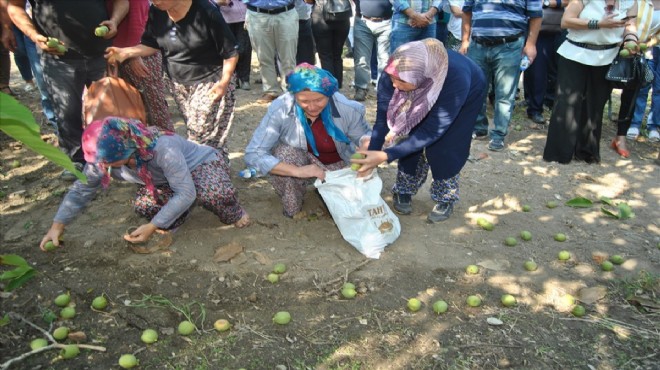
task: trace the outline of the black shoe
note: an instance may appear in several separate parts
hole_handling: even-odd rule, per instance
[[[426,220],[430,223],[435,223],[447,220],[453,212],[453,203],[447,203],[443,202],[435,205],[432,211],[428,215]]]
[[[488,134],[488,132],[486,131],[474,131],[472,135],[472,139],[481,140],[487,138]]]
[[[367,91],[368,90],[360,88],[356,88],[356,92],[354,96],[354,100],[359,102],[366,101]]]
[[[528,118],[532,120],[535,123],[540,124],[544,124],[545,122],[545,120],[542,114],[538,113],[531,113],[533,114],[528,114]]]
[[[393,207],[396,212],[403,215],[408,215],[412,213],[412,196],[409,194],[401,194],[393,193]]]

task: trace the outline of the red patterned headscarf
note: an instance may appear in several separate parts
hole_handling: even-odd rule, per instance
[[[409,42],[397,48],[390,58],[384,71],[390,75],[416,86],[414,90],[407,92],[396,89],[389,103],[387,114],[387,124],[390,129],[388,136],[393,139],[398,136],[404,136],[425,118],[437,100],[446,78],[448,69],[448,57],[446,49],[440,41],[430,38],[419,41]]]
[[[118,161],[128,159],[131,155],[135,154],[138,175],[157,201],[158,199],[151,175],[146,168],[146,163],[152,159],[154,155],[153,151],[159,137],[163,134],[172,136],[171,132],[161,132],[155,127],[147,127],[139,120],[114,117],[108,117],[101,121],[95,121],[86,128],[82,136],[82,144],[85,160],[90,163],[96,163],[103,171],[102,185],[105,189],[109,185],[110,177],[108,170],[108,164]]]

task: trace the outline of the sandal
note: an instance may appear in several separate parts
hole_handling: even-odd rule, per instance
[[[610,146],[614,151],[622,157],[625,158],[629,158],[630,154],[629,150],[621,148],[620,148],[616,138],[614,138],[611,143]]]

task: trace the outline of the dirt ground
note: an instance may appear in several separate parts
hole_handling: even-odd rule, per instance
[[[198,207],[176,234],[169,250],[147,255],[133,254],[121,237],[129,227],[143,222],[131,210],[134,185],[114,183],[65,232],[65,247],[50,254],[37,249],[68,186],[58,176],[62,170],[4,136],[1,141],[0,253],[21,255],[39,272],[35,278],[13,292],[0,294],[0,317],[12,311],[47,331],[63,325],[87,335],[83,343],[105,347],[105,352],[84,349],[76,359],[58,360],[56,350],[36,354],[10,367],[17,369],[114,369],[121,354],[135,353],[143,369],[622,369],[660,369],[660,189],[657,159],[659,145],[641,141],[630,144],[633,156],[625,161],[607,147],[614,133],[614,124],[607,122],[601,145],[601,165],[545,163],[541,158],[546,132],[527,119],[523,108],[518,106],[511,130],[502,153],[488,152],[485,141],[473,141],[472,155],[461,174],[461,200],[449,221],[431,226],[424,221],[432,206],[427,185],[413,198],[414,215],[400,217],[403,234],[376,260],[368,260],[343,240],[318,195],[310,188],[303,208],[308,216],[293,220],[283,217],[279,200],[265,178],[243,180],[236,175],[244,166],[242,152],[267,107],[256,102],[262,86],[254,83],[251,91],[237,90],[237,108],[228,146],[240,197],[255,223],[242,231],[220,223],[212,214]],[[14,315],[0,331],[0,364],[29,351],[29,341],[44,335]],[[51,327],[43,318],[45,312],[59,312],[52,299],[69,291],[77,312],[75,319],[55,321]],[[624,220],[607,217],[601,210],[600,196],[630,204],[636,217]],[[14,69],[11,82],[21,101],[41,117],[37,93],[22,93],[22,82]],[[390,205],[396,166],[390,164],[379,169],[384,185],[382,195]],[[626,262],[604,273],[593,258],[620,253]],[[186,338],[175,332],[187,314],[199,330]],[[284,263],[289,268],[275,285],[265,279],[275,263]],[[143,329],[155,328],[161,336],[156,344],[146,345],[139,340]],[[340,298],[339,290],[345,282],[355,283],[359,295],[352,300]],[[590,208],[572,208],[563,203],[580,195],[595,202]],[[569,293],[588,310],[581,319],[570,314]],[[104,294],[111,303],[103,312],[90,309],[92,298]],[[271,322],[276,311],[289,311],[293,320],[286,326]],[[218,246],[239,251],[224,263],[214,257]],[[351,97],[352,63],[347,58],[344,93]],[[228,319],[232,330],[220,334],[212,328],[216,319]],[[430,307],[441,298],[449,304],[448,312],[437,316]],[[405,307],[408,298],[419,298],[423,308],[413,313]],[[373,90],[365,104],[372,123],[376,112]],[[505,308],[499,301],[504,293],[515,296],[518,305]],[[481,297],[482,307],[472,308],[465,304],[469,294]],[[494,231],[482,230],[475,221],[481,217],[494,223]],[[522,266],[526,260],[535,260],[539,269],[529,273]],[[472,263],[480,266],[478,275],[467,275],[464,269]],[[571,251],[571,259],[561,263],[557,257],[559,250]],[[511,248],[503,243],[506,237],[516,237],[519,243]],[[519,235],[522,230],[531,231],[532,241],[522,241]],[[559,232],[568,236],[564,243],[552,239]],[[45,138],[53,140],[52,131],[44,127]],[[545,205],[552,200],[560,205],[552,210]],[[22,166],[10,166],[16,158]]]

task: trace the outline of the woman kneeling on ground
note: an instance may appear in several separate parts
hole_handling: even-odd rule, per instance
[[[454,204],[459,200],[459,173],[469,156],[472,131],[486,92],[485,78],[480,68],[468,58],[451,50],[446,50],[441,42],[430,38],[401,45],[391,56],[378,84],[376,121],[368,151],[359,151],[366,155],[366,159],[353,159],[352,162],[362,164],[359,173],[362,177],[383,162],[391,162],[398,159],[398,171],[393,190],[393,207],[399,214],[412,214],[412,198],[426,180],[430,166],[433,179],[430,189],[431,198],[436,204],[426,219],[432,223],[446,220],[453,213]]]
[[[146,127],[140,121],[115,117],[109,117],[101,121],[95,121],[83,131],[82,142],[86,165],[83,171],[87,178],[87,184],[77,181],[72,186],[61,204],[50,229],[43,238],[40,246],[43,250],[45,243],[51,241],[57,246],[66,226],[86,207],[101,187],[106,188],[112,178],[139,184],[134,206],[136,212],[150,221],[123,237],[131,243],[146,242],[156,230],[173,230],[184,222],[193,203],[197,198],[203,207],[216,214],[222,222],[240,228],[250,224],[249,216],[239,203],[234,186],[230,180],[228,159],[214,148],[197,144],[171,132],[161,131],[154,127]]]
[[[371,131],[364,117],[365,109],[363,105],[348,99],[338,92],[338,82],[329,72],[311,65],[304,63],[299,65],[287,77],[288,92],[272,102],[246,149],[245,161],[248,166],[254,168],[261,174],[270,174],[270,182],[281,199],[286,217],[292,217],[301,211],[304,197],[310,179],[318,178],[324,180],[326,170],[336,170],[347,166],[356,147],[367,149]]]

